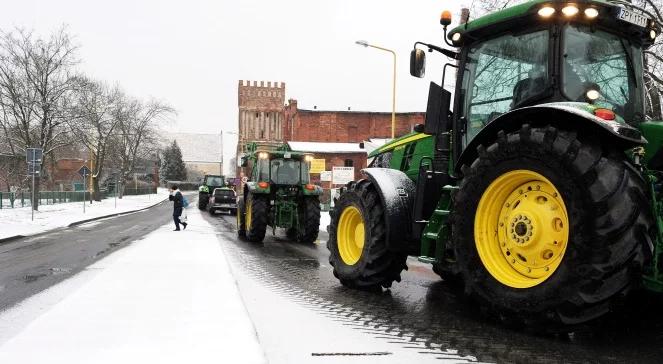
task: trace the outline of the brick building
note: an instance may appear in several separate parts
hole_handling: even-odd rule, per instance
[[[391,112],[340,111],[307,110],[297,108],[297,100],[290,99],[284,110],[284,118],[283,132],[284,140],[293,141],[338,142],[361,142],[373,138],[391,138]],[[424,123],[424,112],[406,112],[404,113],[396,113],[396,138],[412,131],[414,125]]]

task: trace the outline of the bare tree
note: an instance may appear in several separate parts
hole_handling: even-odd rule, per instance
[[[33,147],[43,148],[44,159],[67,142],[63,137],[68,131],[65,125],[67,105],[73,85],[73,68],[77,61],[75,53],[76,49],[65,29],[62,28],[45,39],[34,36],[32,32],[20,29],[10,32],[0,32],[0,120],[3,136],[7,139],[9,154],[15,156],[24,155],[26,148]],[[35,198],[39,195],[39,177],[35,186]],[[38,209],[38,199],[32,202],[33,209]]]
[[[99,180],[102,178],[110,143],[120,121],[116,116],[115,110],[118,106],[120,98],[120,92],[117,86],[112,88],[102,82],[85,77],[79,77],[72,109],[72,117],[68,124],[75,135],[89,151],[91,163],[93,196],[96,201],[101,201]]]
[[[137,161],[155,156],[159,148],[159,137],[157,131],[158,127],[161,123],[166,122],[175,114],[175,110],[169,105],[157,100],[151,100],[145,103],[133,98],[125,96],[116,111],[119,122],[114,144],[116,157],[119,161],[120,167],[120,174],[118,190],[120,199],[124,196],[125,181],[130,178],[136,166]]]

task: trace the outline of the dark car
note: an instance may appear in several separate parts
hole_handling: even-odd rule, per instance
[[[234,190],[226,187],[221,188],[215,188],[212,194],[210,195],[209,200],[207,207],[208,211],[213,214],[217,211],[227,211],[236,216],[237,210],[236,195]]]

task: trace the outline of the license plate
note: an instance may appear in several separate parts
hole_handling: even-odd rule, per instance
[[[646,27],[648,22],[648,18],[640,14],[624,8],[620,8],[619,15],[618,13],[618,18],[622,20],[642,27]]]

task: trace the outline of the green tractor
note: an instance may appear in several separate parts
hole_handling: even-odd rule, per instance
[[[223,176],[219,175],[205,175],[202,182],[201,186],[199,187],[198,206],[199,210],[205,210],[208,206],[210,195],[216,187],[217,188],[225,187],[225,180]]]
[[[372,153],[369,168],[362,170],[366,178],[346,185],[336,201],[329,229],[328,249],[335,276],[346,286],[365,289],[386,288],[399,279],[408,256],[417,256],[420,262],[430,263],[437,274],[480,304],[484,311],[507,322],[544,330],[568,329],[594,320],[613,310],[628,293],[640,287],[657,292],[663,292],[663,150],[663,122],[645,118],[645,88],[643,76],[643,52],[652,45],[660,29],[650,14],[606,1],[581,1],[567,2],[534,0],[483,16],[447,32],[451,16],[443,12],[444,40],[454,50],[417,41],[411,54],[410,73],[418,78],[424,75],[425,50],[436,51],[453,60],[444,66],[442,80],[450,67],[458,70],[452,108],[450,92],[432,82],[430,86],[425,124],[411,134],[395,140]]]
[[[302,243],[312,243],[318,238],[320,218],[320,206],[319,197],[322,193],[321,187],[309,183],[309,166],[312,156],[307,154],[290,151],[287,145],[280,146],[276,151],[259,150],[257,143],[249,143],[246,148],[247,152],[246,156],[242,158],[242,167],[246,167],[250,173],[249,181],[244,184],[238,200],[237,229],[239,237],[245,237],[252,242],[261,242],[264,238],[267,226],[271,226],[273,235],[277,227],[285,229],[288,237]]]

